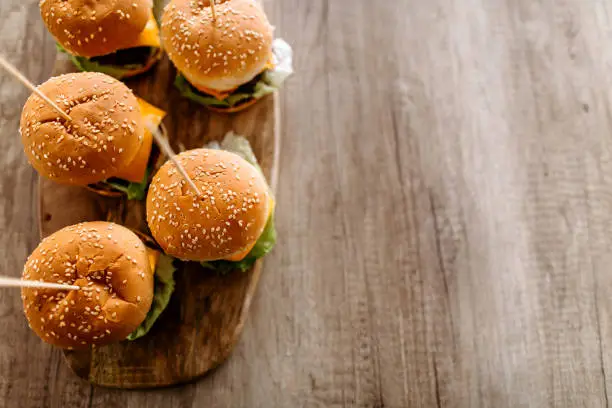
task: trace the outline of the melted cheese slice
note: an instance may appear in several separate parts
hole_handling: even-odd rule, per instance
[[[274,55],[273,57],[272,55],[266,64],[264,70],[270,70],[274,69],[276,65],[274,61]]]
[[[144,139],[140,149],[136,156],[128,166],[113,176],[119,178],[132,182],[139,183],[143,181],[147,167],[152,147],[153,139],[152,135],[149,130],[145,126],[144,135]],[[139,98],[137,98],[142,116],[145,124],[149,123],[158,127],[167,113]]]
[[[129,46],[128,46],[123,49],[132,48],[146,46],[150,47],[161,48],[160,31],[156,19],[151,11],[149,18],[146,25],[144,29],[140,34],[138,38]]]
[[[242,252],[238,254],[235,254],[227,258],[224,259],[228,261],[238,262],[244,259],[250,252],[255,245],[257,241],[255,241],[248,247]],[[275,202],[274,200],[271,196],[269,199],[270,205],[270,209],[268,215],[268,219],[272,216],[273,210],[274,212]]]
[[[230,90],[224,91],[220,91],[205,87],[192,84],[195,88],[202,92],[210,95],[221,101],[224,100],[238,89],[238,87]],[[274,58],[272,55],[265,66],[264,71],[272,69],[275,67]]]
[[[147,256],[151,269],[151,270],[154,274],[160,256],[160,252],[155,250],[148,247],[146,247]]]

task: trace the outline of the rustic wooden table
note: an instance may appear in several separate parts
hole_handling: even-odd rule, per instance
[[[59,352],[44,345],[28,331],[17,291],[3,290],[0,299],[0,407],[387,407],[603,407],[612,391],[612,96],[612,9],[604,0],[413,0],[391,1],[341,0],[268,0],[267,6],[279,34],[294,44],[298,73],[282,92],[283,135],[278,217],[281,242],[269,259],[241,342],[231,359],[208,377],[182,388],[133,392],[94,388],[71,375]],[[26,162],[17,133],[19,114],[28,92],[4,74],[0,75],[0,271],[17,277],[30,250],[38,243],[34,174]],[[30,77],[41,82],[50,73],[56,50],[40,21],[36,0],[1,0],[0,5],[0,49]]]

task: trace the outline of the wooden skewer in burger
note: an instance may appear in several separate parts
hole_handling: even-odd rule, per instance
[[[216,0],[210,0],[210,6],[212,14],[212,18],[214,22],[216,19],[216,7],[215,9]]]
[[[81,290],[80,286],[66,284],[52,283],[36,280],[28,280],[20,279],[9,277],[0,276],[0,287],[12,288],[19,287],[23,287],[45,289],[77,290]]]
[[[70,54],[73,62],[80,70],[102,72],[119,79],[130,77],[148,71],[162,56],[162,51],[158,26],[152,11],[152,1],[146,0],[40,0],[41,16],[50,33],[55,37],[59,49]]]
[[[21,115],[20,131],[24,149],[30,163],[41,175],[58,183],[85,186],[103,195],[116,196],[127,194],[129,199],[143,199],[152,173],[160,157],[159,152],[153,145],[153,136],[148,127],[156,128],[160,126],[165,113],[135,96],[130,89],[116,79],[100,73],[74,73],[51,78],[37,88],[69,115],[70,121],[64,119],[43,99],[36,93],[32,94],[26,102]]]
[[[162,19],[161,30],[164,47],[169,57],[179,71],[175,83],[182,95],[213,110],[227,113],[241,110],[253,104],[259,99],[276,91],[291,72],[291,47],[281,39],[273,40],[273,29],[260,5],[255,0],[217,0],[216,5],[210,0],[193,1],[189,0],[173,0],[166,6]]]
[[[11,64],[6,60],[4,56],[0,56],[0,65],[24,85],[34,93],[36,94],[55,110],[62,118],[68,121],[72,121],[71,120],[70,116],[65,112],[54,102],[50,99],[43,93],[34,85],[18,70]]]

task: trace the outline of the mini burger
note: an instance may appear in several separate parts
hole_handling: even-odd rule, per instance
[[[167,54],[179,71],[175,83],[182,95],[215,111],[234,112],[248,107],[267,94],[275,92],[292,72],[291,63],[291,49],[287,43],[281,40],[273,41],[273,29],[260,5],[255,0],[216,0],[216,20],[213,16],[209,0],[172,0],[165,9],[161,23],[162,38]]]
[[[59,50],[70,54],[73,62],[80,70],[102,72],[119,79],[130,77],[147,71],[161,58],[162,52],[158,26],[153,14],[151,0],[40,0],[41,16],[50,33],[55,37]]]
[[[20,129],[24,150],[30,163],[42,176],[59,183],[86,186],[103,195],[112,196],[127,194],[129,199],[144,199],[150,176],[160,156],[149,130],[150,126],[160,126],[165,113],[133,95],[131,90],[117,80],[102,73],[73,73],[52,78],[37,88],[68,114],[72,120],[68,121],[59,116],[57,112],[34,93],[29,97],[22,111]]]
[[[202,194],[198,196],[186,183],[173,165],[167,162],[156,174],[151,184],[147,197],[146,211],[148,224],[153,237],[165,253],[182,260],[200,262],[204,267],[223,272],[235,270],[248,271],[257,260],[268,253],[275,244],[276,235],[273,220],[274,200],[264,177],[258,167],[237,154],[224,150],[203,148],[180,153],[177,157]]]
[[[71,349],[83,348],[91,345],[100,346],[124,340],[137,338],[145,334],[171,298],[163,279],[174,289],[173,266],[160,253],[147,247],[135,233],[120,225],[103,222],[88,222],[67,227],[44,239],[26,261],[23,272],[23,279],[80,286],[81,290],[65,291],[67,290],[22,288],[22,297],[25,314],[32,330],[46,342],[62,348]]]

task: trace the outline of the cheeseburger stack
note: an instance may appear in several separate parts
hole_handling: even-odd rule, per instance
[[[120,79],[136,75],[148,70],[160,59],[162,52],[158,27],[152,12],[152,4],[150,0],[40,0],[41,16],[51,34],[55,37],[59,49],[71,54],[73,62],[81,71],[96,71],[105,73]]]
[[[162,38],[169,57],[180,72],[175,83],[183,95],[214,110],[229,112],[241,110],[255,103],[257,99],[275,91],[290,73],[283,65],[290,64],[291,54],[290,47],[280,39],[278,44],[286,56],[288,50],[288,61],[277,61],[273,53],[273,30],[262,8],[253,0],[218,0],[215,7],[216,20],[213,15],[209,0],[174,0],[166,7],[162,20]]]
[[[165,253],[183,260],[196,261],[213,268],[249,270],[255,260],[271,250],[270,237],[273,233],[272,219],[274,204],[268,185],[259,170],[237,154],[221,150],[197,149],[178,154],[177,158],[202,192],[201,196],[195,195],[172,164],[166,163],[153,178],[147,198],[147,221],[152,234]]]
[[[51,99],[71,117],[72,121],[66,121],[36,94],[30,96],[22,111],[20,130],[25,152],[31,165],[43,176],[59,183],[90,187],[101,194],[116,195],[127,193],[129,198],[143,199],[148,182],[148,177],[155,158],[151,154],[153,146],[151,133],[145,127],[149,125],[159,125],[164,115],[160,110],[135,97],[131,90],[122,83],[101,73],[77,73],[55,77],[40,85],[39,90]]]
[[[25,313],[31,328],[46,342],[59,347],[72,349],[86,347],[90,345],[103,345],[123,340],[141,325],[152,305],[155,262],[156,256],[150,253],[140,239],[127,228],[104,222],[88,222],[64,228],[43,240],[26,261],[22,279],[77,285],[82,287],[80,291],[22,288],[22,297]]]

